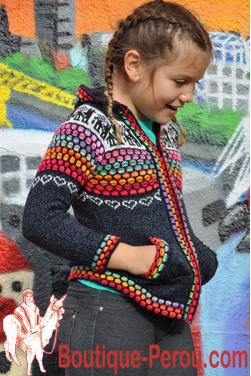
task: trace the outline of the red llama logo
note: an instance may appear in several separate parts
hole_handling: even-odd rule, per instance
[[[50,354],[54,351],[56,345],[59,322],[62,318],[62,314],[64,313],[63,304],[66,294],[59,301],[52,295],[50,302],[44,317],[40,316],[38,307],[35,305],[34,298],[34,293],[32,289],[25,289],[23,292],[23,301],[14,311],[14,313],[6,316],[3,321],[3,328],[7,339],[4,343],[4,347],[7,359],[11,362],[13,361],[20,367],[20,363],[16,354],[16,346],[26,354],[27,366],[27,375],[31,375],[31,368],[33,360],[36,357],[38,361],[40,370],[43,373],[47,373],[43,366],[43,353]],[[54,340],[51,351],[46,352],[44,348],[49,342],[55,330]]]
[[[44,348],[52,333],[55,327],[55,337],[57,333],[58,322],[61,318],[63,311],[62,307],[63,299],[59,301],[52,296],[49,307],[44,317],[40,317],[39,311],[34,302],[34,292],[30,289],[33,285],[34,274],[30,266],[27,262],[17,244],[2,231],[0,231],[0,374],[7,376],[25,376],[27,373],[27,362],[32,363],[34,357],[39,356],[39,351],[34,353],[34,347],[32,346],[37,338],[34,332],[36,329],[41,332],[42,344],[39,342],[39,349]],[[29,338],[33,339],[30,347],[29,345]],[[25,316],[25,320],[21,319]],[[27,349],[31,347],[31,351]],[[22,310],[21,305],[25,310]]]

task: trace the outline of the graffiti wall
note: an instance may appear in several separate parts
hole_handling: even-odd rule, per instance
[[[79,84],[94,86],[103,84],[103,62],[105,50],[117,21],[144,1],[138,0],[122,1],[74,0],[54,1],[22,0],[0,0],[0,219],[0,374],[11,375],[26,375],[25,367],[15,367],[6,359],[3,347],[5,338],[2,329],[2,318],[12,311],[21,300],[22,292],[26,287],[32,287],[36,294],[36,301],[43,314],[52,292],[62,296],[67,285],[64,271],[67,267],[67,261],[59,258],[25,240],[21,232],[22,212],[25,201],[44,151],[59,123],[66,120],[73,108],[76,90]],[[192,10],[208,28],[214,48],[214,57],[205,76],[196,89],[193,103],[185,106],[177,116],[187,131],[187,144],[182,148],[184,181],[184,198],[195,234],[217,253],[219,265],[216,275],[203,289],[199,310],[192,328],[196,347],[203,357],[203,363],[199,369],[199,376],[248,375],[247,358],[249,344],[249,135],[249,4],[247,0],[218,1],[176,0]],[[47,375],[56,374],[56,361],[51,357],[46,360]],[[207,364],[211,351],[219,352],[212,359],[214,366]],[[233,363],[235,351],[244,352]],[[32,375],[41,375],[35,363]]]

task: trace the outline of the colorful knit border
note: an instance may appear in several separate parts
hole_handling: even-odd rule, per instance
[[[160,186],[162,193],[170,218],[173,229],[188,260],[194,272],[194,282],[187,300],[185,317],[188,321],[192,321],[198,304],[201,287],[201,280],[197,257],[194,247],[189,234],[181,203],[179,197],[179,193],[175,183],[175,179],[172,174],[171,169],[167,161],[162,157],[157,148],[145,134],[139,126],[135,118],[128,108],[122,108],[122,117],[124,114],[124,120],[129,122],[131,126],[135,129],[139,137],[144,143],[147,148],[151,153],[155,161],[158,175],[160,180]],[[162,150],[163,150],[163,146],[160,137],[158,141]]]
[[[118,149],[108,151],[103,154],[101,162],[96,166],[91,175],[90,174],[85,186],[85,191],[99,195],[110,197],[129,197],[146,194],[158,190],[158,185],[155,167],[152,159],[149,159],[149,152],[144,150],[139,150],[135,148],[125,148],[121,147]]]
[[[88,177],[92,172],[96,163],[101,161],[104,148],[96,135],[89,129],[85,126],[70,122],[61,124],[60,128],[56,131],[41,163],[38,169],[38,172],[49,171],[61,172],[71,177],[83,186],[88,179]]]
[[[159,276],[165,265],[168,258],[169,247],[167,243],[164,241],[160,239],[153,237],[149,237],[150,241],[156,246],[156,253],[155,258],[148,272],[141,276],[147,279],[157,279]]]
[[[146,288],[143,288],[128,278],[117,273],[114,273],[110,271],[106,271],[105,273],[101,273],[90,270],[86,267],[77,266],[71,269],[69,276],[69,280],[77,279],[82,278],[100,283],[103,285],[112,287],[119,291],[127,296],[132,299],[142,307],[148,310],[165,317],[180,319],[184,318],[185,313],[184,311],[185,305],[177,302],[172,302],[167,300],[161,299],[157,297],[152,295]]]
[[[118,244],[120,240],[119,236],[107,235],[102,242],[97,250],[95,255],[91,264],[91,267],[95,270],[100,272],[104,272],[106,268],[112,254]]]
[[[180,192],[181,194],[182,190],[182,179],[181,160],[180,153],[176,152],[178,151],[171,150],[167,150],[163,149],[163,152],[169,164],[173,175],[175,180],[176,185]]]

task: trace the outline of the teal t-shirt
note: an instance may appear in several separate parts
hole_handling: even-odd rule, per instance
[[[153,129],[153,124],[152,120],[142,121],[143,120],[138,120],[138,122],[141,128],[150,140],[156,145],[156,136]]]
[[[138,121],[138,122],[141,128],[150,140],[156,145],[156,138],[155,134],[153,130],[153,122],[150,120],[145,121],[139,120]],[[83,279],[78,279],[78,281],[85,285],[89,286],[89,287],[101,290],[104,290],[124,296],[123,294],[116,290],[106,286],[104,286],[95,282]]]

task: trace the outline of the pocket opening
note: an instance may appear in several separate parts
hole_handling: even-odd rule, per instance
[[[160,275],[161,272],[164,268],[169,258],[169,246],[164,240],[154,237],[149,237],[150,242],[156,246],[156,251],[155,258],[152,264],[147,272],[142,275],[142,277],[152,280],[153,279],[157,279]]]

